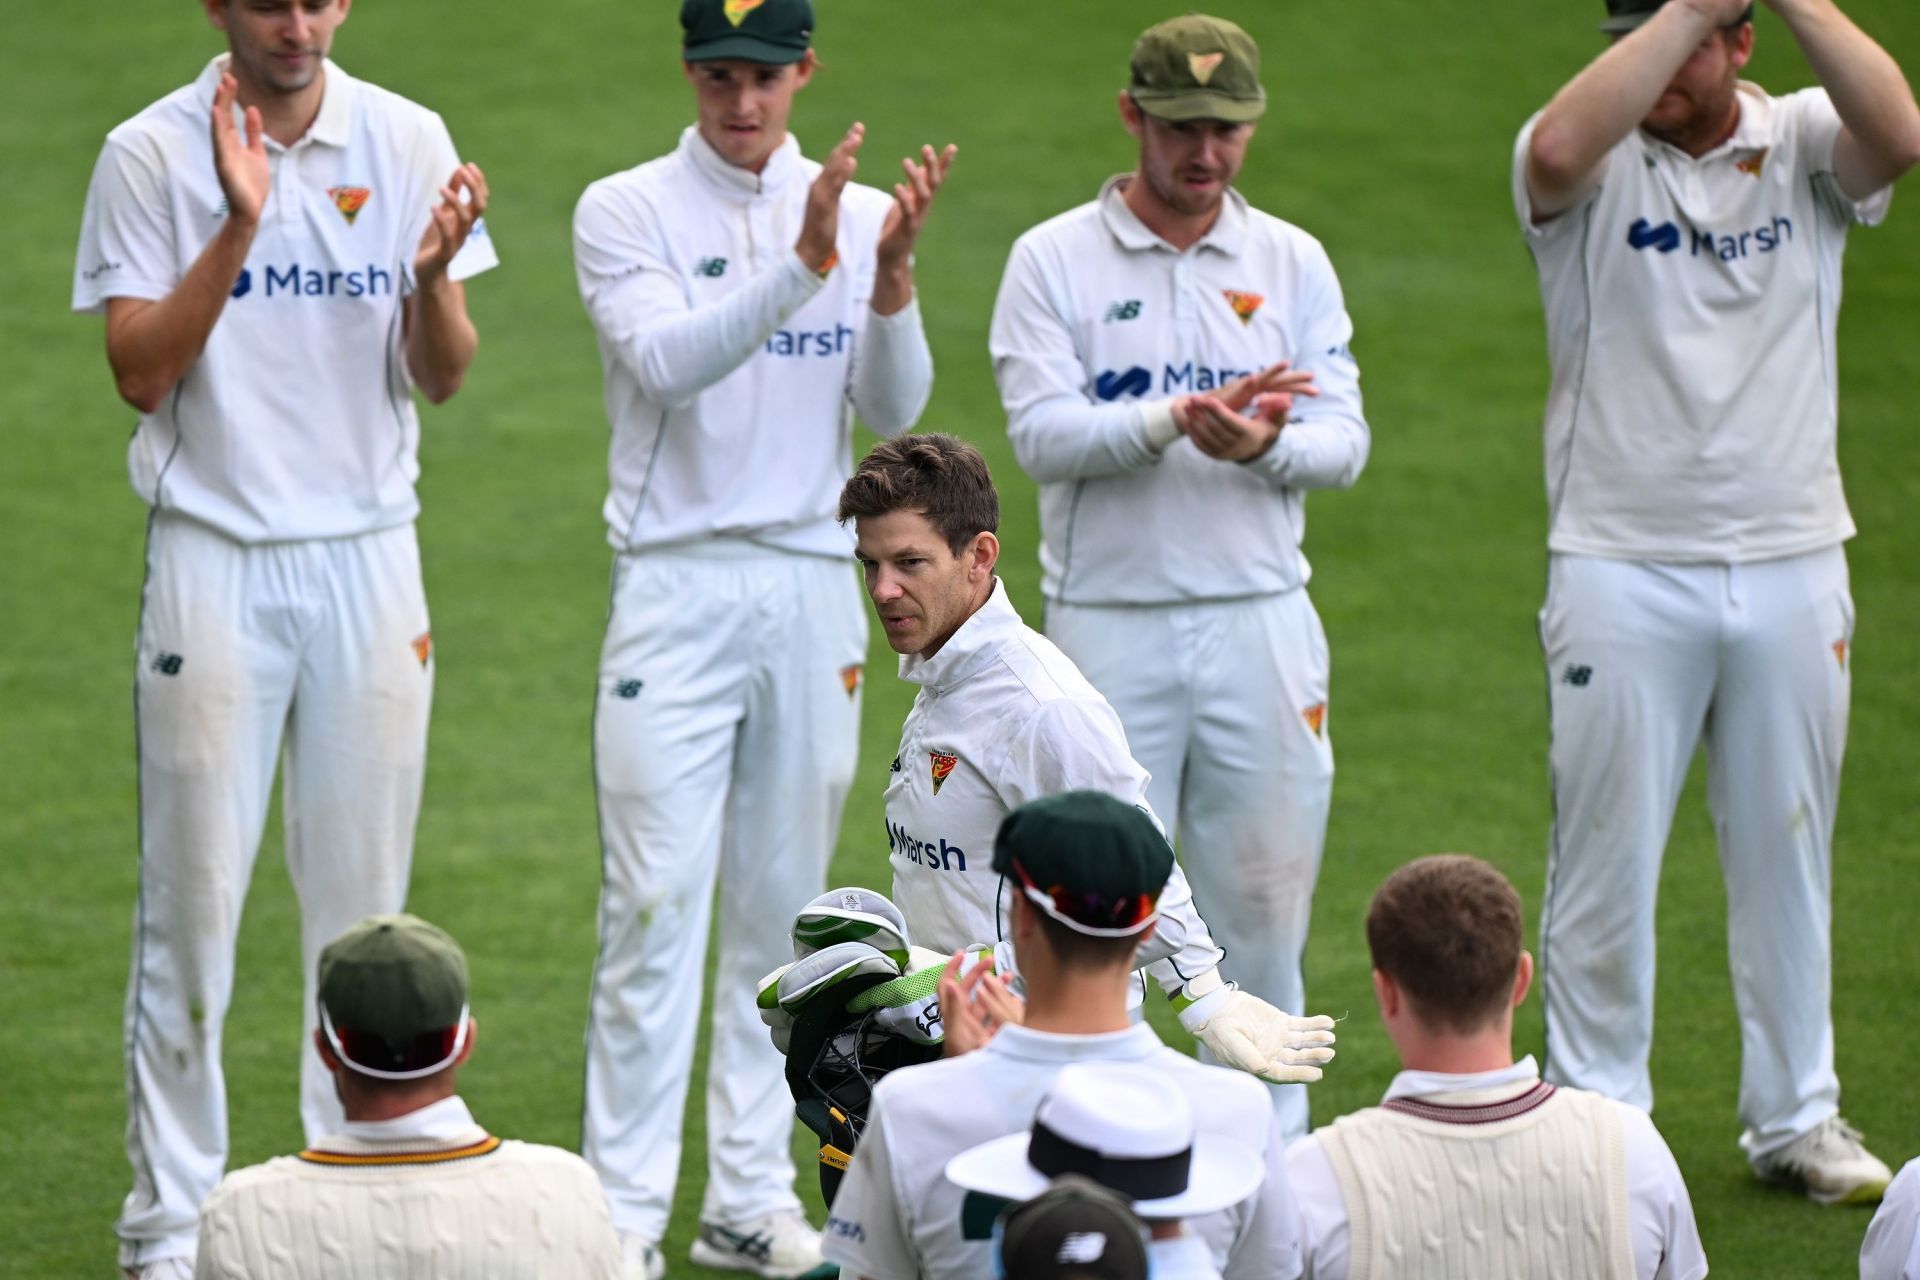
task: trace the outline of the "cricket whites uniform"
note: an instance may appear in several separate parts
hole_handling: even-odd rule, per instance
[[[1549,1077],[1650,1109],[1655,897],[1662,854],[1689,762],[1703,741],[1727,891],[1732,976],[1742,1029],[1741,1141],[1751,1157],[1774,1151],[1837,1113],[1830,1004],[1830,847],[1847,729],[1854,613],[1842,543],[1854,533],[1836,461],[1836,323],[1847,229],[1883,218],[1890,191],[1856,203],[1841,193],[1831,169],[1840,120],[1822,89],[1775,98],[1741,83],[1739,125],[1727,142],[1696,160],[1636,129],[1604,159],[1593,195],[1553,220],[1534,226],[1524,178],[1531,121],[1516,144],[1512,181],[1516,209],[1541,277],[1552,376],[1544,431],[1551,568],[1540,624],[1550,688],[1555,816],[1542,930]]]
[[[346,1122],[296,1156],[281,1157],[229,1175],[209,1197],[195,1273],[198,1280],[471,1280],[621,1279],[620,1252],[597,1180],[579,1156],[553,1147],[496,1138],[476,1123],[457,1095],[387,1121]]]
[[[1669,1149],[1646,1113],[1616,1101],[1543,1083],[1531,1056],[1510,1067],[1474,1074],[1401,1071],[1378,1106],[1351,1114],[1288,1148],[1285,1162],[1299,1216],[1305,1280],[1352,1280],[1393,1275],[1553,1276],[1560,1280],[1700,1280],[1708,1270],[1685,1183]]]
[[[673,153],[591,185],[574,215],[578,284],[599,340],[612,433],[606,518],[615,555],[610,616],[600,664],[593,744],[603,855],[600,939],[589,1022],[583,1152],[604,1180],[616,1228],[656,1241],[664,1234],[676,1177],[716,875],[724,896],[708,1091],[709,1176],[702,1219],[725,1224],[796,1208],[788,1140],[794,1116],[782,1066],[753,1005],[757,979],[791,957],[782,922],[821,890],[854,767],[867,625],[848,534],[834,522],[839,490],[851,468],[852,416],[889,435],[911,426],[929,397],[933,370],[916,302],[885,318],[870,311],[878,235],[892,199],[855,184],[842,194],[837,263],[823,279],[795,255],[808,187],[819,170],[789,137],[758,174],[730,166],[690,127]]]
[[[996,943],[1004,937],[1007,886],[993,866],[995,837],[1008,812],[1031,800],[1072,790],[1098,790],[1150,812],[1148,772],[1129,754],[1127,739],[1112,707],[1053,643],[1024,625],[997,578],[991,596],[930,659],[908,654],[900,659],[900,677],[921,687],[907,718],[884,798],[893,893],[915,945],[948,954],[976,943]],[[1218,966],[1223,956],[1197,911],[1185,876],[1177,862],[1159,901],[1160,921],[1140,954],[1169,995]]]
[[[1860,1280],[1920,1280],[1920,1158],[1904,1165],[1886,1190],[1882,1203],[1869,1224],[1860,1252]]]
[[[1040,487],[1046,632],[1117,709],[1134,755],[1153,776],[1148,797],[1182,848],[1196,894],[1244,989],[1290,1012],[1304,1009],[1300,965],[1326,830],[1332,778],[1326,636],[1305,589],[1310,570],[1301,552],[1306,490],[1352,485],[1370,449],[1341,289],[1325,252],[1315,239],[1228,192],[1213,229],[1184,253],[1174,250],[1130,213],[1116,177],[1094,201],[1039,225],[1016,242],[995,307],[990,344],[1016,457]],[[1213,389],[1284,359],[1315,374],[1320,396],[1300,399],[1269,452],[1242,465],[1212,460],[1172,429],[1171,399]],[[1308,1108],[1302,1087],[1274,1086],[1290,1135],[1305,1132]]]
[[[272,184],[248,260],[198,359],[155,413],[142,414],[128,450],[132,485],[151,506],[135,685],[140,781],[141,882],[125,1021],[130,1111],[126,1143],[136,1179],[118,1225],[125,1265],[191,1254],[200,1202],[219,1179],[228,1149],[220,1034],[232,987],[235,934],[283,746],[286,856],[301,907],[308,1036],[313,1028],[315,960],[324,944],[362,917],[403,906],[423,777],[434,662],[414,531],[419,427],[403,350],[402,301],[413,291],[412,262],[440,191],[460,163],[439,116],[326,64],[323,105],[305,137],[288,148],[266,139]],[[96,166],[84,214],[72,300],[75,311],[103,313],[110,298],[165,299],[227,217],[208,132],[224,54],[196,80],[112,131]],[[331,1082],[302,1038],[302,1122],[313,1137],[340,1118]],[[498,261],[479,223],[448,271],[463,280]]]
[[[1054,1079],[1068,1062],[1137,1062],[1162,1072],[1189,1096],[1196,1132],[1227,1137],[1258,1150],[1268,1172],[1248,1199],[1223,1211],[1187,1218],[1187,1228],[1202,1240],[1226,1280],[1293,1280],[1300,1268],[1297,1220],[1284,1165],[1284,1142],[1277,1118],[1256,1079],[1239,1072],[1202,1064],[1162,1044],[1149,1027],[1141,1023],[1124,1031],[1092,1035],[1060,1035],[1008,1024],[976,1052],[891,1072],[876,1084],[868,1124],[833,1202],[822,1251],[847,1276],[878,1280],[973,1280],[991,1273],[990,1232],[1004,1201],[961,1189],[944,1176],[951,1158],[986,1141],[1027,1130]]]

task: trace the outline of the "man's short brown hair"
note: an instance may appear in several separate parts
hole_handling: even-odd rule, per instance
[[[1476,857],[1450,854],[1419,858],[1393,872],[1374,895],[1367,914],[1366,931],[1373,965],[1410,997],[1415,1014],[1428,1028],[1465,1033],[1480,1031],[1510,1005],[1523,944],[1522,905],[1516,890],[1498,870]]]
[[[906,511],[923,513],[956,556],[980,532],[998,532],[999,502],[985,459],[974,445],[947,434],[926,433],[904,435],[880,442],[865,457],[841,491],[837,517],[840,522]]]

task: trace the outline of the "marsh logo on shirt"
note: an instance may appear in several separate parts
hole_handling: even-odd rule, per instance
[[[855,333],[848,325],[840,324],[831,329],[789,331],[777,330],[767,341],[764,348],[767,354],[786,357],[829,357],[843,354],[848,350]]]
[[[929,751],[931,761],[930,768],[933,793],[937,794],[958,763],[958,755]]]
[[[389,296],[394,293],[394,270],[370,263],[363,269],[348,270],[304,268],[297,262],[282,267],[268,264],[262,270],[263,284],[256,294],[254,272],[244,267],[231,291],[231,296],[236,299],[259,295],[271,299],[286,296],[305,298],[351,298]]]
[[[886,826],[890,854],[897,854],[916,864],[935,871],[966,871],[966,856],[962,848],[939,837],[923,840],[913,836],[902,826],[887,819]]]
[[[1161,395],[1175,395],[1212,391],[1252,371],[1245,369],[1220,366],[1189,360],[1178,364],[1164,364],[1158,384]],[[1100,372],[1094,380],[1093,394],[1101,401],[1146,397],[1155,389],[1155,379],[1148,369],[1136,365],[1123,372],[1109,370]]]

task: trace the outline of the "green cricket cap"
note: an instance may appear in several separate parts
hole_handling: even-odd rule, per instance
[[[1148,812],[1101,792],[1078,790],[1048,796],[1016,808],[1002,821],[996,836],[993,867],[1047,915],[1078,932],[1096,936],[1128,936],[1142,932],[1157,916],[1157,901],[1173,870],[1174,851]]]
[[[1609,33],[1625,33],[1636,29],[1650,19],[1668,0],[1605,0],[1608,16],[1600,25],[1599,30]],[[1734,25],[1752,20],[1752,8],[1750,4],[1745,13]]]
[[[688,61],[735,59],[778,65],[799,62],[809,51],[815,16],[810,0],[684,0],[679,18],[683,31],[683,58]]]
[[[443,1058],[449,1037],[463,1028],[468,995],[468,963],[459,945],[441,929],[410,914],[370,916],[345,932],[322,951],[318,967],[318,999],[325,1027],[338,1034],[335,1045],[351,1065],[383,1071],[407,1070]]]
[[[1146,30],[1135,43],[1131,60],[1130,95],[1145,113],[1167,121],[1214,119],[1238,123],[1257,121],[1264,113],[1267,99],[1259,81],[1259,51],[1253,39],[1239,26],[1229,21],[1195,13],[1168,20]]]

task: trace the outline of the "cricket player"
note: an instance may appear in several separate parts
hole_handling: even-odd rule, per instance
[[[929,398],[933,366],[913,288],[913,249],[954,153],[924,148],[889,194],[851,183],[865,131],[855,123],[819,164],[806,160],[786,127],[794,98],[816,74],[808,0],[687,0],[681,11],[684,67],[698,110],[673,153],[592,184],[578,204],[574,228],[578,286],[599,340],[612,433],[606,518],[616,557],[593,732],[604,876],[587,1048],[583,1153],[600,1173],[631,1263],[656,1276],[675,1182],[716,879],[723,895],[707,1117],[709,1171],[693,1261],[776,1276],[799,1275],[819,1264],[818,1243],[792,1192],[790,1096],[754,1005],[755,981],[788,957],[782,924],[821,889],[854,766],[867,627],[833,503],[850,465],[853,416],[881,434],[908,429]]]
[[[220,1046],[239,917],[283,749],[286,856],[300,907],[309,1030],[319,947],[365,915],[403,906],[421,790],[435,664],[415,536],[418,423],[412,392],[441,403],[458,389],[478,344],[460,282],[497,262],[482,222],[489,192],[479,167],[461,163],[438,115],[346,73],[327,57],[350,0],[201,0],[229,47],[198,78],[111,131],[95,167],[82,221],[72,307],[105,315],[107,356],[121,396],[141,412],[128,452],[132,486],[151,507],[135,675],[141,869],[125,1027],[129,1112],[126,1141],[135,1181],[119,1216],[120,1262],[132,1275],[170,1277],[190,1270],[200,1202],[221,1176],[228,1145]],[[318,1060],[302,1055],[302,1118],[310,1139],[338,1125],[340,1109]]]
[[[1511,169],[1516,213],[1540,275],[1552,376],[1544,428],[1551,568],[1540,626],[1550,688],[1554,822],[1542,931],[1549,1078],[1650,1108],[1655,896],[1663,847],[1692,756],[1703,742],[1728,900],[1731,968],[1741,1027],[1740,1142],[1759,1178],[1799,1185],[1820,1202],[1878,1200],[1890,1173],[1839,1117],[1830,1000],[1831,846],[1847,727],[1854,621],[1843,542],[1854,534],[1836,462],[1836,321],[1847,232],[1885,216],[1892,183],[1920,157],[1920,110],[1897,64],[1828,0],[1767,0],[1804,51],[1822,86],[1778,98],[1739,78],[1754,46],[1751,6],[1740,0],[1606,0],[1611,44],[1520,131]]]
[[[1139,948],[1167,918],[1178,865],[1156,821],[1142,806],[1101,791],[1074,790],[1044,795],[1002,813],[991,848],[979,847],[984,865],[1007,883],[1007,930],[1028,995],[1023,1023],[1000,1025],[981,1049],[891,1072],[875,1084],[867,1126],[832,1205],[825,1250],[848,1280],[972,1280],[990,1273],[990,1227],[1005,1201],[967,1193],[946,1171],[955,1158],[990,1140],[1028,1132],[1053,1085],[1084,1064],[1121,1064],[1156,1070],[1187,1101],[1194,1131],[1246,1145],[1263,1176],[1186,1221],[1230,1280],[1291,1280],[1299,1271],[1296,1217],[1287,1184],[1279,1122],[1262,1087],[1241,1073],[1203,1064],[1163,1044],[1148,1025],[1130,1017],[1129,996]],[[1047,1153],[1075,1172],[1092,1173],[1087,1151],[1073,1152],[1064,1141]],[[1121,1177],[1117,1161],[1103,1171]]]
[[[1009,897],[1047,887],[1007,878],[994,853],[996,833],[1009,811],[1031,799],[1079,788],[1102,792],[1150,812],[1147,771],[1132,758],[1115,712],[1055,646],[1023,624],[996,575],[998,499],[984,460],[973,446],[948,435],[921,434],[883,442],[869,453],[841,493],[839,518],[853,521],[867,589],[900,662],[900,677],[920,687],[891,767],[885,810],[894,895],[916,946],[947,953],[1005,938]],[[1222,954],[1197,911],[1184,875],[1176,862],[1156,905],[1160,920],[1153,945],[1138,957],[1172,1000],[1184,1026],[1223,1062],[1279,1082],[1311,1082],[1333,1055],[1330,1018],[1293,1018],[1222,978]]]
[[[1300,551],[1307,490],[1353,485],[1370,449],[1341,289],[1323,247],[1304,231],[1252,207],[1232,186],[1266,105],[1255,42],[1236,24],[1192,13],[1152,27],[1138,39],[1118,111],[1139,146],[1134,172],[1109,179],[1095,200],[1033,228],[1014,245],[993,316],[990,347],[1016,457],[1040,487],[1046,633],[1115,707],[1133,754],[1152,776],[1148,797],[1178,841],[1198,899],[1247,990],[1286,1009],[1304,1007],[1300,964],[1325,837],[1332,780],[1326,635],[1305,589],[1310,570]],[[1274,1095],[1292,1137],[1307,1129],[1305,1091],[1279,1088]]]

